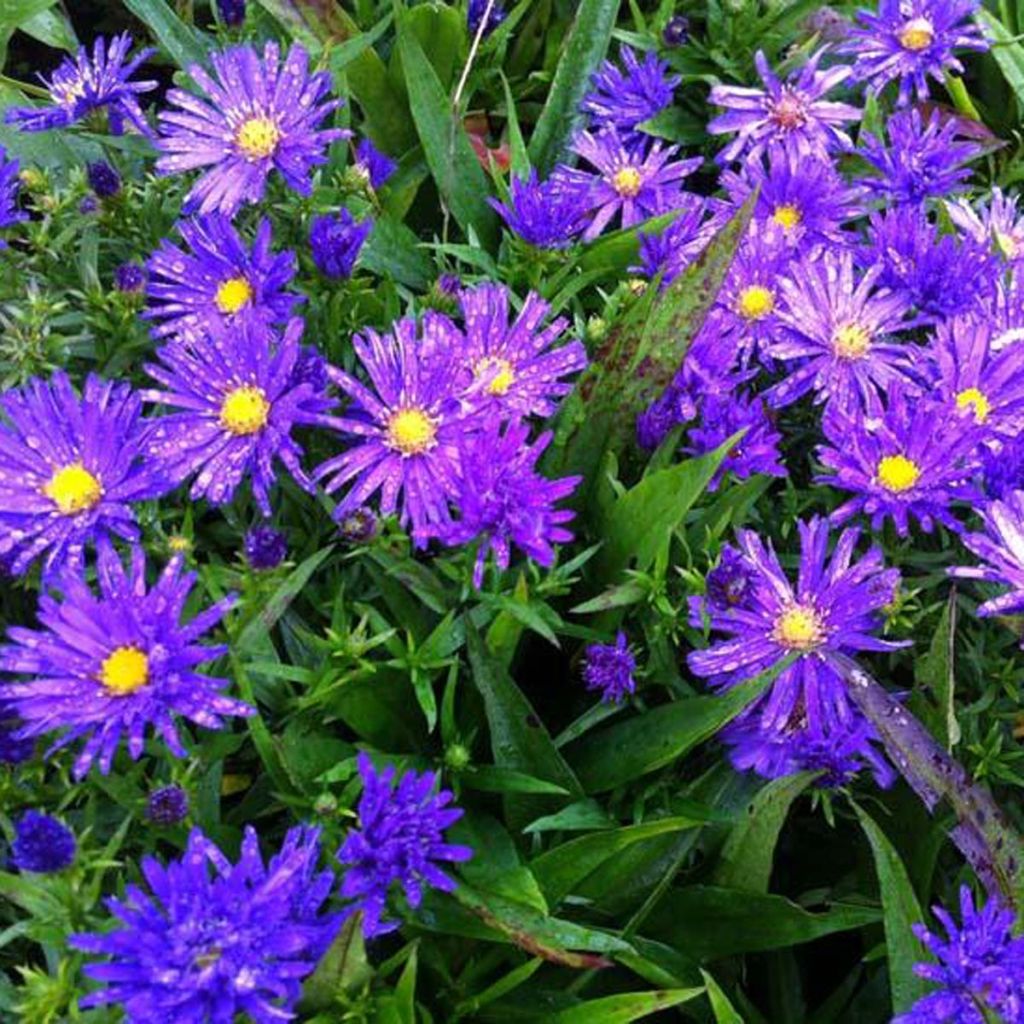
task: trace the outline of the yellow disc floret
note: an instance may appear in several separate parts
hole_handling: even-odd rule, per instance
[[[934,26],[928,18],[918,17],[907,21],[898,33],[898,38],[901,46],[906,50],[916,52],[926,49],[932,44],[935,36]]]
[[[498,357],[489,356],[478,361],[475,367],[475,375],[478,380],[488,380],[483,389],[492,396],[503,396],[507,394],[515,382],[516,376],[514,368],[508,360]]]
[[[785,230],[791,230],[797,227],[801,223],[802,217],[800,210],[794,204],[786,203],[776,207],[772,215],[772,221]]]
[[[616,192],[623,197],[632,198],[638,195],[641,189],[643,181],[640,171],[632,167],[624,167],[613,175],[611,183]]]
[[[228,392],[222,402],[219,419],[220,425],[230,433],[240,436],[256,433],[266,425],[271,407],[262,389],[251,385],[243,385]]]
[[[388,421],[386,443],[404,457],[420,454],[436,445],[437,422],[425,411],[415,407],[408,407],[395,411]]]
[[[834,332],[832,341],[835,354],[841,358],[848,359],[859,359],[866,355],[870,348],[872,339],[871,334],[864,326],[854,323],[840,325]]]
[[[772,312],[775,304],[775,300],[773,292],[762,285],[750,285],[740,292],[737,302],[739,313],[748,320],[760,320]]]
[[[882,457],[877,468],[877,481],[888,491],[899,494],[907,491],[913,488],[919,479],[921,471],[919,466],[912,460],[901,454]]]
[[[820,616],[813,608],[805,605],[793,604],[786,608],[776,621],[773,631],[773,638],[780,644],[790,650],[806,651],[818,646],[824,638],[825,632]]]
[[[75,462],[56,469],[51,478],[42,489],[45,496],[52,500],[62,514],[71,515],[90,509],[101,500],[103,493],[102,485],[99,479],[79,462]]]
[[[239,150],[248,160],[255,161],[270,157],[275,151],[281,139],[281,132],[275,120],[265,116],[254,116],[243,121],[236,130],[235,142]]]
[[[220,312],[226,315],[232,315],[237,313],[251,301],[253,294],[253,290],[248,280],[242,276],[236,276],[223,281],[219,286],[215,294],[215,303]]]
[[[119,696],[130,695],[146,685],[149,680],[149,665],[147,655],[135,646],[119,646],[100,664],[99,681],[113,694]]]
[[[978,389],[972,387],[960,391],[956,397],[956,405],[959,411],[971,410],[977,423],[982,424],[986,422],[991,410],[991,404],[985,395]]]

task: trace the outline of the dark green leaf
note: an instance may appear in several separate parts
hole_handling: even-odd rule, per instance
[[[191,65],[205,66],[208,53],[214,50],[213,41],[194,28],[185,24],[164,0],[123,0],[125,6],[149,28],[162,47],[182,70],[188,71]]]
[[[554,795],[568,795],[568,791],[562,786],[539,779],[510,769],[492,765],[480,765],[467,770],[461,776],[462,783],[469,788],[484,792],[549,794]]]
[[[425,290],[434,276],[433,265],[429,257],[420,247],[419,241],[415,234],[405,225],[386,218],[377,220],[360,254],[360,265],[382,276],[389,276],[399,283],[418,290]]]
[[[684,1003],[702,994],[703,988],[631,993],[611,996],[589,1001],[578,1006],[544,1017],[544,1024],[625,1024]]]
[[[345,921],[331,945],[314,972],[304,984],[303,991],[302,1008],[307,1011],[316,1011],[326,1009],[333,1005],[339,995],[355,992],[368,982],[373,976],[373,970],[367,961],[362,932],[362,915],[357,913],[351,916]]]
[[[984,31],[985,35],[996,44],[992,47],[991,52],[1021,106],[1024,110],[1024,48],[994,14],[981,7],[975,14],[975,18]]]
[[[941,744],[949,751],[960,741],[960,731],[955,712],[954,642],[956,625],[956,589],[952,588],[929,649],[925,655],[916,659],[914,666],[915,689],[908,705]]]

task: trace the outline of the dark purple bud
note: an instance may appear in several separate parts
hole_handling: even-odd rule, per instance
[[[40,873],[53,873],[69,867],[74,861],[76,850],[76,841],[73,833],[60,821],[44,813],[28,810],[15,825],[15,837],[11,846],[12,862],[19,870]]]
[[[243,23],[245,19],[246,9],[246,4],[245,0],[217,0],[218,9],[221,19],[226,26],[234,28],[240,27]]]
[[[99,206],[97,200],[94,196],[90,195],[83,198],[79,205],[79,212],[83,214],[90,214],[95,212]]]
[[[377,528],[377,521],[373,512],[366,508],[357,508],[339,521],[339,530],[343,538],[353,544],[361,544],[368,543],[376,536]]]
[[[152,823],[162,826],[173,826],[183,821],[188,814],[189,806],[188,796],[185,790],[176,785],[169,785],[157,789],[151,792],[147,801],[146,816]]]
[[[437,288],[440,293],[444,295],[453,297],[457,295],[462,286],[458,276],[453,274],[442,274],[437,281]]]
[[[288,551],[287,540],[283,534],[269,525],[261,524],[251,529],[246,535],[244,545],[245,555],[250,565],[257,570],[268,570],[276,567],[286,558]]]
[[[671,47],[678,47],[683,45],[689,40],[689,21],[686,17],[679,15],[670,19],[663,30],[663,40],[665,45]]]
[[[108,198],[114,196],[121,190],[121,179],[116,169],[106,161],[98,161],[87,164],[87,178],[90,186],[99,198]]]
[[[19,738],[14,735],[21,726],[21,722],[13,718],[4,718],[0,714],[0,763],[11,765],[21,764],[31,759],[34,753],[35,742],[33,738]]]
[[[146,282],[146,273],[143,267],[136,263],[128,262],[116,268],[114,276],[116,290],[126,293],[138,293],[142,291]]]
[[[348,210],[343,209],[335,216],[320,216],[313,220],[310,232],[310,242],[314,263],[325,276],[334,279],[346,278],[351,275],[361,249],[374,223],[368,218],[360,223],[356,222]]]

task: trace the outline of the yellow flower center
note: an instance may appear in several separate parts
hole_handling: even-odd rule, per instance
[[[85,88],[84,83],[80,80],[76,80],[63,85],[56,85],[51,87],[51,93],[60,105],[65,106],[74,106],[77,101],[85,96]]]
[[[997,247],[1005,259],[1012,260],[1016,258],[1020,250],[1020,246],[1017,240],[1007,233],[995,229],[994,234],[994,239]]]
[[[146,685],[149,679],[149,664],[147,655],[136,647],[130,646],[122,646],[117,648],[103,661],[100,669],[99,680],[109,691],[118,696],[130,695]]]
[[[235,132],[235,143],[244,156],[252,162],[271,156],[275,151],[282,137],[280,129],[274,120],[265,116],[254,116],[241,123]]]
[[[877,468],[877,480],[887,490],[893,493],[903,493],[913,488],[920,476],[921,471],[919,466],[912,460],[901,454],[882,457]]]
[[[189,553],[192,549],[192,543],[188,537],[178,534],[168,537],[168,547],[172,552],[179,553]]]
[[[219,421],[221,426],[230,433],[241,436],[256,433],[266,425],[271,407],[262,389],[249,385],[243,385],[227,393],[221,406]]]
[[[631,198],[637,196],[641,189],[643,181],[641,174],[636,168],[626,167],[616,172],[612,178],[612,185],[616,192],[624,197]]]
[[[773,292],[762,285],[751,285],[741,291],[738,300],[738,308],[741,315],[752,321],[761,319],[770,314],[774,307],[775,301]]]
[[[825,631],[819,615],[814,609],[807,606],[794,604],[784,610],[775,623],[772,637],[781,645],[791,650],[805,651],[819,645],[824,637]]]
[[[253,290],[247,279],[242,276],[236,276],[228,279],[221,283],[215,294],[215,303],[220,312],[226,315],[234,315],[249,303],[253,295]]]
[[[801,211],[794,204],[780,204],[774,211],[772,215],[772,221],[785,230],[791,230],[799,225],[802,219]]]
[[[436,445],[437,422],[422,409],[410,407],[397,410],[390,418],[387,428],[386,443],[405,457],[420,454]]]
[[[86,469],[81,462],[76,462],[57,469],[42,489],[44,494],[53,501],[62,514],[71,515],[91,508],[99,502],[103,494],[103,488],[99,479]]]
[[[986,422],[991,410],[991,404],[985,395],[978,388],[968,388],[956,394],[956,408],[961,411],[972,410],[976,423],[981,424]]]
[[[487,378],[488,382],[485,386],[485,391],[492,396],[503,396],[507,394],[514,383],[516,378],[515,370],[509,361],[503,358],[488,356],[478,362],[475,368],[475,375],[478,380]]]
[[[835,331],[833,337],[833,348],[836,355],[845,359],[859,359],[866,355],[870,348],[872,339],[870,332],[864,326],[854,323],[840,325]]]
[[[907,21],[897,35],[901,46],[908,51],[916,52],[926,49],[932,44],[935,35],[933,23],[927,18],[921,16]]]

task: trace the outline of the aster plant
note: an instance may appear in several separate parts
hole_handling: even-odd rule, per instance
[[[681,81],[681,76],[669,74],[669,65],[652,52],[644,54],[642,60],[630,46],[622,46],[619,51],[621,66],[607,59],[592,77],[592,89],[583,99],[581,109],[590,116],[592,128],[599,132],[613,126],[627,139],[635,134],[642,141],[643,135],[638,129],[642,123],[655,117],[672,103],[674,90]]]
[[[204,93],[200,97],[175,87],[166,95],[170,108],[160,112],[159,158],[155,166],[160,174],[179,174],[205,168],[186,198],[184,212],[233,214],[243,205],[262,200],[270,174],[276,170],[292,190],[306,196],[311,192],[311,171],[326,162],[326,151],[331,143],[350,134],[341,129],[319,126],[343,101],[330,99],[330,75],[326,72],[309,73],[309,54],[298,44],[291,46],[282,63],[279,45],[268,41],[261,56],[252,46],[235,47],[212,55],[213,77],[196,64],[189,67],[189,76]]]
[[[303,979],[312,972],[338,929],[338,917],[321,909],[333,885],[333,873],[319,868],[320,830],[301,826],[289,830],[278,852],[265,862],[255,829],[247,826],[238,863],[233,863],[200,829],[193,829],[182,857],[165,865],[150,855],[140,865],[149,891],[136,883],[127,884],[123,898],[111,897],[105,902],[116,923],[112,932],[73,935],[71,942],[79,950],[106,959],[86,965],[85,973],[102,987],[80,1000],[83,1008],[118,1004],[131,1020],[173,1020],[182,1024],[230,1023],[240,1017],[261,1024],[293,1019]]]
[[[357,223],[348,210],[342,209],[338,214],[319,216],[313,219],[310,229],[310,246],[313,260],[319,270],[328,278],[339,280],[351,276],[360,252],[373,226],[373,222],[369,219]]]
[[[512,177],[509,184],[509,197],[505,204],[489,197],[489,203],[496,209],[513,233],[525,242],[540,249],[562,249],[568,247],[583,229],[583,221],[589,199],[587,194],[567,186],[561,178],[554,177],[542,183],[538,178],[536,170],[531,169],[528,178]]]
[[[15,835],[11,847],[11,863],[20,871],[41,874],[50,874],[64,870],[73,864],[77,850],[77,843],[73,832],[58,819],[42,812],[31,810],[23,814],[15,824]]]
[[[74,742],[85,741],[72,766],[76,779],[85,776],[96,761],[106,775],[123,740],[133,760],[142,756],[147,728],[152,728],[176,757],[187,755],[174,720],[179,716],[205,728],[222,728],[225,717],[251,715],[254,709],[222,694],[229,681],[198,673],[194,667],[223,655],[227,648],[199,643],[199,639],[222,619],[235,600],[232,595],[208,607],[186,623],[182,619],[184,606],[195,584],[195,574],[184,572],[181,557],[174,557],[151,587],[146,580],[146,557],[138,546],[132,548],[127,569],[111,545],[102,545],[97,560],[98,589],[94,591],[83,574],[65,573],[60,582],[60,597],[44,593],[39,600],[38,629],[10,626],[7,643],[0,647],[0,673],[29,678],[0,685],[0,696],[24,724],[16,735],[34,737],[61,731],[46,756]]]
[[[599,692],[603,702],[612,704],[619,703],[635,692],[636,659],[629,646],[625,632],[619,631],[613,644],[591,644],[585,647],[582,674],[586,689]]]

